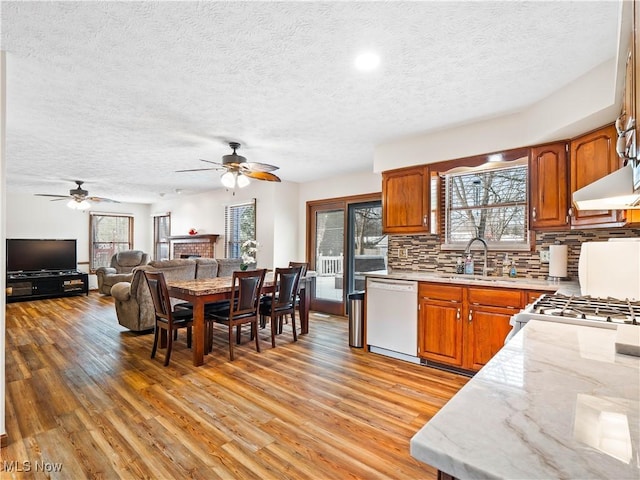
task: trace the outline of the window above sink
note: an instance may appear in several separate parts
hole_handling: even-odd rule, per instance
[[[440,206],[440,216],[439,229],[442,234],[442,250],[463,250],[471,238],[478,237],[485,239],[491,250],[514,251],[523,251],[530,250],[528,191],[528,151],[519,149],[506,155],[494,154],[472,159],[466,164],[460,161],[444,162],[439,165],[432,178],[434,192],[432,202]]]

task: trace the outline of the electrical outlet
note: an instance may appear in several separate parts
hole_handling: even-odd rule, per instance
[[[398,251],[398,258],[407,258],[408,256],[408,249],[406,248],[399,248]]]
[[[549,263],[550,259],[550,253],[548,249],[544,250],[541,250],[540,253],[540,259],[541,263]]]

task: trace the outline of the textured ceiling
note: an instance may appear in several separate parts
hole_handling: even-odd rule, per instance
[[[7,51],[7,188],[9,192],[64,194],[81,178],[90,194],[126,201],[152,202],[179,189],[189,193],[221,188],[218,172],[178,173],[174,170],[205,167],[199,159],[218,160],[229,151],[227,141],[242,142],[240,153],[252,161],[276,164],[282,180],[301,182],[330,177],[341,172],[372,171],[374,145],[402,136],[435,130],[520,110],[552,93],[616,54],[618,2],[182,2],[1,2],[2,49]],[[381,56],[381,68],[369,74],[353,69],[354,57],[363,50],[375,50]]]

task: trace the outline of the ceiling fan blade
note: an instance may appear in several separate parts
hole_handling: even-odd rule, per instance
[[[102,197],[98,197],[92,196],[93,197],[88,197],[85,199],[94,202],[103,202],[116,203],[120,203],[119,201],[107,198]]]
[[[36,193],[35,195],[38,197],[54,197],[50,200],[53,202],[57,202],[61,200],[67,200],[71,198],[74,198],[67,195],[51,195],[47,193]]]
[[[248,162],[241,164],[241,169],[247,169],[253,171],[268,172],[277,170],[279,167],[272,165],[263,163],[255,162]]]
[[[223,165],[221,163],[208,160],[204,159],[199,159],[199,160],[204,162],[209,163],[216,165],[220,166],[218,167],[223,167]]]
[[[223,168],[221,167],[219,168],[208,168],[192,169],[178,170],[174,172],[191,172],[200,171],[219,170]]]
[[[241,173],[246,176],[254,179],[261,180],[279,182],[281,181],[280,178],[273,174],[268,172],[254,171],[247,171],[243,170]]]

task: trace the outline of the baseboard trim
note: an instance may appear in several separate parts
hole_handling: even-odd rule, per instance
[[[0,435],[0,448],[3,448],[7,446],[8,444],[8,436],[7,434],[4,434]]]

